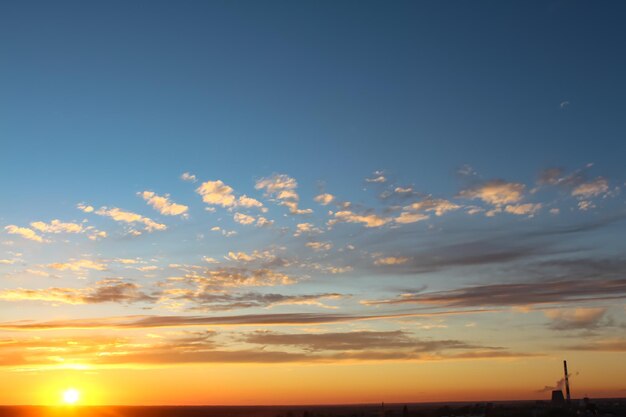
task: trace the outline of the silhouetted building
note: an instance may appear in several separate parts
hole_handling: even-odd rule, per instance
[[[563,393],[561,390],[553,390],[551,400],[553,404],[557,404],[560,405],[564,404],[565,400]]]

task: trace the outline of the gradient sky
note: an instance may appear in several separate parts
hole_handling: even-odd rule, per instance
[[[626,106],[625,4],[618,2],[546,1],[537,2],[229,1],[40,2],[3,1],[0,8],[0,404],[54,404],[68,385],[81,390],[84,404],[267,404],[515,399],[546,398],[562,377],[561,360],[570,360],[573,396],[625,396],[626,308],[625,204]]]

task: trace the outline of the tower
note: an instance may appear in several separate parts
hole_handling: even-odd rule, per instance
[[[567,362],[568,361],[564,360],[564,375],[566,394],[566,401],[569,403],[571,399],[570,392],[569,380],[568,375]]]

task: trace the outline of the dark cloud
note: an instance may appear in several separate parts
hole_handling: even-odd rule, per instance
[[[48,340],[11,340],[7,343],[0,358],[0,366],[58,366],[58,358],[61,354],[65,363],[84,363],[92,365],[124,365],[141,364],[150,365],[192,363],[284,363],[309,362],[332,363],[346,361],[387,361],[492,358],[525,356],[529,354],[512,352],[501,348],[482,347],[456,340],[441,340],[419,341],[400,331],[368,332],[343,333],[331,333],[329,337],[311,341],[306,341],[274,340],[274,345],[288,345],[297,349],[288,351],[263,348],[238,348],[224,349],[216,342],[214,332],[187,332],[181,336],[167,339],[135,340],[127,338],[60,338]],[[310,349],[311,343],[318,345],[319,349]],[[374,341],[373,346],[366,346],[367,340]],[[285,337],[298,335],[281,334]],[[385,344],[384,337],[389,339]]]
[[[622,337],[619,337],[614,339],[601,340],[586,342],[578,344],[571,345],[563,347],[564,349],[569,350],[589,351],[612,352],[626,352],[626,339]]]
[[[405,294],[393,299],[364,302],[369,305],[400,304],[419,304],[444,307],[472,307],[505,306],[579,302],[598,300],[613,300],[626,298],[626,279],[617,279],[613,280],[568,280],[545,282],[482,285],[458,289],[418,294]]]
[[[53,303],[84,304],[95,304],[109,302],[125,303],[146,302],[151,302],[156,301],[156,298],[141,291],[140,286],[134,283],[125,281],[118,279],[106,279],[96,283],[94,287],[80,288],[61,288],[55,287],[44,289],[9,289],[0,291],[0,299],[22,302],[23,301],[41,301]]]
[[[219,292],[200,292],[191,290],[185,291],[176,290],[178,291],[168,295],[168,299],[182,300],[190,302],[196,305],[192,310],[210,310],[215,311],[245,308],[261,307],[261,308],[284,304],[315,304],[322,305],[322,300],[342,298],[344,295],[336,293],[308,294],[302,295],[286,295],[275,293],[265,294],[253,292],[241,293]]]
[[[214,326],[278,325],[293,325],[335,323],[368,320],[389,320],[416,317],[432,317],[488,313],[496,310],[486,309],[477,309],[475,310],[464,310],[429,312],[421,312],[373,315],[343,314],[313,313],[293,313],[259,314],[224,316],[127,316],[86,319],[73,319],[53,321],[32,321],[24,320],[17,322],[8,322],[0,323],[0,330],[46,330],[68,328],[86,329],[95,328],[146,328],[169,327]]]
[[[266,331],[260,331],[245,336],[244,340],[249,343],[268,345],[276,345],[295,346],[313,351],[326,350],[365,350],[399,348],[406,348],[413,352],[428,352],[446,349],[462,349],[475,348],[475,346],[456,340],[444,340],[436,341],[420,340],[403,331],[388,331],[384,332],[368,331],[343,332],[335,333],[303,333],[293,334],[277,333]]]

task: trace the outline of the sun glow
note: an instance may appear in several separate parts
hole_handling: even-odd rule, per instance
[[[80,392],[77,390],[73,388],[68,388],[68,389],[64,391],[62,395],[64,403],[70,405],[77,403],[80,397]]]

